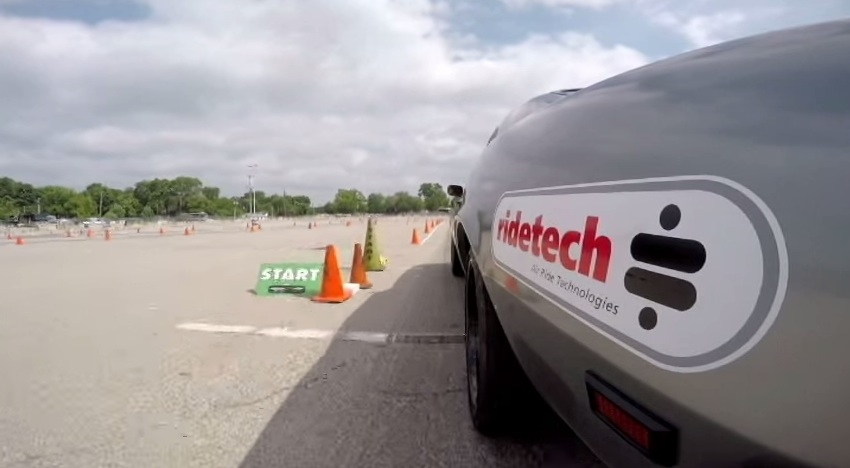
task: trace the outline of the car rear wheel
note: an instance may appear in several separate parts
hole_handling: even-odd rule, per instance
[[[466,324],[465,331],[465,339],[469,409],[473,424],[477,431],[489,437],[514,433],[518,430],[523,414],[531,400],[530,396],[535,395],[525,374],[518,363],[499,321],[490,298],[486,291],[479,271],[471,258],[466,270],[465,305]]]
[[[459,253],[455,244],[452,242],[450,243],[451,267],[452,275],[456,277],[464,277],[465,273]]]

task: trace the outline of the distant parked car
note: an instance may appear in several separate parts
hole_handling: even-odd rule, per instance
[[[82,224],[84,228],[88,228],[94,226],[100,226],[104,224],[104,220],[100,218],[90,218],[86,220],[83,220],[81,224]]]
[[[616,76],[576,92],[556,92],[537,97],[511,113],[493,133],[466,186],[449,185],[449,194],[463,201],[451,224],[451,272],[465,279],[466,355],[469,406],[473,425],[487,436],[511,432],[535,389],[604,462],[616,467],[672,466],[689,467],[850,467],[850,446],[845,439],[850,412],[850,339],[850,211],[850,86],[850,21],[838,21],[747,38],[695,51]]]

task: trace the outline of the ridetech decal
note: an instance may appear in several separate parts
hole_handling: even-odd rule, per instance
[[[714,177],[691,176],[671,178],[634,180],[506,192],[499,201],[492,229],[492,250],[497,265],[569,313],[636,354],[662,368],[679,372],[699,372],[719,367],[743,355],[762,338],[775,319],[784,298],[788,273],[786,248],[779,225],[767,206],[753,192],[730,180]]]

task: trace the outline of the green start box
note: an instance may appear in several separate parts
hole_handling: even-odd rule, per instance
[[[324,267],[322,263],[267,263],[261,265],[255,290],[258,296],[267,296],[290,295],[311,297],[319,294],[321,290]]]

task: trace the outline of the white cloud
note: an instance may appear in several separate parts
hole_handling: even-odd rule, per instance
[[[560,88],[586,85],[646,62],[645,56],[627,47],[605,48],[588,36],[567,33],[556,37],[534,36],[521,43],[489,48],[468,39],[460,47],[441,21],[449,10],[446,3],[365,0],[293,2],[211,2],[203,0],[149,0],[155,15],[148,21],[133,23],[106,22],[95,26],[66,22],[0,17],[0,173],[42,184],[59,183],[79,186],[98,180],[122,186],[143,178],[194,174],[233,193],[244,189],[246,164],[259,163],[258,189],[308,194],[322,202],[339,187],[356,187],[368,191],[415,190],[421,181],[462,182],[493,128],[512,107],[539,93]]]
[[[845,0],[810,0],[804,5],[797,0],[631,0],[645,19],[668,28],[687,39],[693,48],[703,47],[738,38],[775,30],[841,18],[846,16],[850,9]]]
[[[747,17],[742,11],[726,11],[705,15],[690,16],[678,15],[673,12],[668,11],[657,14],[653,19],[660,24],[668,26],[684,36],[696,47],[703,47],[715,44],[726,40],[736,28],[745,23]]]
[[[501,0],[510,10],[536,6],[548,7],[554,12],[589,10],[600,12],[613,12],[615,6],[617,14],[632,17],[632,23],[644,26],[648,23],[662,26],[687,39],[692,48],[702,47],[741,37],[779,29],[846,17],[850,12],[850,4],[845,0],[807,0],[804,4],[798,0]]]
[[[626,3],[627,0],[502,0],[505,5],[511,8],[521,8],[536,5],[553,8],[569,8],[573,7],[580,8],[588,8],[601,9],[619,3]]]

